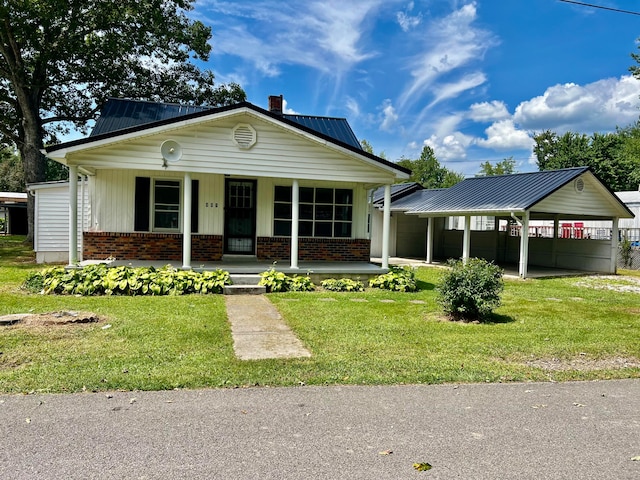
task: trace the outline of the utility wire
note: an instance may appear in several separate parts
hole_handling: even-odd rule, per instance
[[[640,12],[631,11],[625,10],[609,7],[598,5],[591,4],[573,0],[558,0],[565,3],[569,3],[588,7],[601,9],[615,12],[640,16]]]

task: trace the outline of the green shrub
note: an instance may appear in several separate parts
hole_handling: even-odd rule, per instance
[[[275,268],[271,268],[271,269],[260,274],[261,278],[259,284],[266,287],[267,292],[271,293],[293,291],[313,291],[316,287],[311,281],[309,276],[299,276],[295,275],[292,277],[287,276],[285,273],[276,271]]]
[[[315,285],[311,281],[310,276],[299,276],[295,275],[291,278],[290,287],[290,291],[299,292],[306,292],[315,290]]]
[[[31,291],[41,291],[46,294],[101,295],[179,295],[195,293],[205,294],[210,293],[222,293],[223,287],[231,283],[229,272],[219,270],[207,271],[200,273],[188,270],[178,270],[168,265],[159,269],[152,267],[143,267],[135,268],[127,266],[111,267],[105,264],[98,264],[69,270],[64,267],[52,267],[28,276],[23,285],[27,289]]]
[[[625,235],[620,243],[620,252],[623,262],[623,266],[627,267],[631,267],[633,259],[632,255],[633,255],[632,243],[629,238]]]
[[[413,269],[409,267],[404,268],[395,266],[392,266],[388,273],[377,276],[369,281],[369,287],[378,288],[392,291],[407,292],[413,292],[417,290],[417,286],[415,277],[415,273]]]
[[[329,279],[322,281],[321,285],[325,290],[343,292],[364,292],[364,284],[360,281],[354,280],[347,278],[343,278],[341,279]]]
[[[449,260],[448,264],[451,268],[445,272],[437,289],[438,293],[437,299],[446,313],[456,318],[471,320],[486,318],[501,302],[500,295],[504,287],[504,283],[502,278],[503,272],[498,266],[483,259],[473,258],[464,263],[459,260]]]

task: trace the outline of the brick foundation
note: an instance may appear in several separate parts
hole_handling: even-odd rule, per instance
[[[119,260],[145,260],[149,261],[166,260],[177,262],[182,262],[182,244],[182,234],[139,233],[90,232],[83,232],[83,259],[101,260],[109,257],[113,257]],[[192,235],[192,262],[210,262],[222,260],[223,244],[223,237],[219,235]]]
[[[370,241],[366,239],[311,238],[299,238],[299,261],[319,261],[338,262],[343,261],[370,262]],[[290,260],[290,238],[282,237],[257,237],[257,260],[278,261]]]

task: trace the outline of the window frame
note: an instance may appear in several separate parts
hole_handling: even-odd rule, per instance
[[[180,233],[182,230],[183,206],[183,189],[182,180],[173,178],[153,177],[151,180],[151,195],[149,212],[150,220],[151,232],[168,233]],[[169,182],[177,184],[178,193],[177,208],[178,217],[177,220],[177,226],[168,228],[156,226],[156,213],[158,210],[156,200],[157,191],[156,190],[158,182]],[[171,213],[175,212],[175,210],[166,210],[166,212]]]
[[[353,238],[354,189],[350,188],[320,187],[300,187],[299,237],[314,238]],[[292,196],[292,187],[287,185],[275,185],[274,189],[273,214],[273,237],[291,237],[292,215],[276,215],[276,210],[292,212],[293,207]],[[347,231],[348,235],[336,235],[338,229]],[[282,191],[278,192],[279,189],[287,189],[288,193],[283,196]],[[331,190],[331,203],[328,202],[328,190]],[[338,218],[338,209],[342,209],[343,214]],[[309,213],[302,214],[303,206]],[[337,203],[339,194],[343,203]],[[345,196],[351,203],[344,203]],[[327,227],[331,234],[327,235]],[[330,219],[328,209],[330,205]]]

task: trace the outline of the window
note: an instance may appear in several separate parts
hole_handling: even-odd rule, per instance
[[[154,187],[153,214],[153,229],[160,231],[178,231],[180,227],[180,200],[181,196],[180,189],[180,182],[169,180],[154,180]]]
[[[151,231],[170,232],[180,232],[182,227],[181,212],[182,195],[181,190],[182,182],[177,180],[155,179],[148,177],[135,177],[134,231],[147,232]],[[191,197],[191,233],[198,233],[199,205],[198,201],[199,193],[199,180],[192,180]]]
[[[299,235],[303,237],[343,237],[350,238],[352,234],[353,196],[353,190],[347,189],[300,187],[299,192]],[[292,186],[276,186],[274,198],[274,236],[290,236],[292,219]]]

